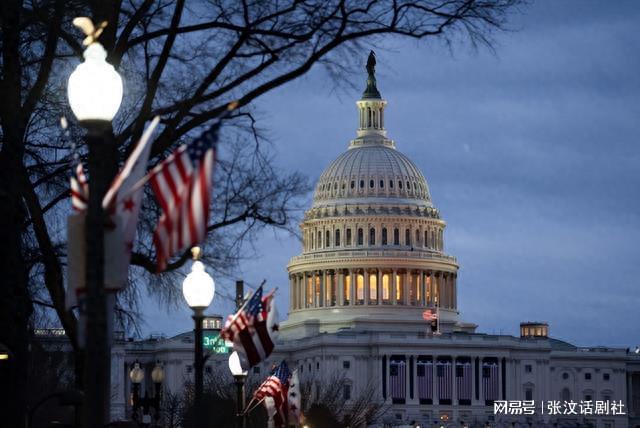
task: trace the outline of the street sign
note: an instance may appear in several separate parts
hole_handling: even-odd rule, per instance
[[[204,331],[203,334],[203,347],[213,353],[218,354],[226,354],[230,352],[230,350],[225,344],[225,340],[219,340],[219,331]]]

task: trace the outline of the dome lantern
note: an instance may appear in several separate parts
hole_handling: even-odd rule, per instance
[[[375,71],[376,60],[374,51],[371,51],[368,58],[366,69],[368,74],[367,81],[367,85],[361,99],[357,103],[359,114],[359,124],[357,134],[359,139],[364,138],[369,142],[381,142],[385,141],[386,131],[384,128],[384,109],[386,105],[386,101],[382,98],[377,86]]]

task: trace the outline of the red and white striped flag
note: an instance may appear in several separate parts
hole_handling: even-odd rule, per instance
[[[78,212],[85,212],[88,206],[88,181],[84,171],[83,163],[79,162],[70,178],[71,198],[72,208]]]
[[[486,361],[482,363],[482,376],[483,392],[485,400],[490,401],[494,401],[499,399],[499,387],[498,368],[498,364],[494,362],[488,362]]]
[[[263,400],[269,417],[269,426],[278,427],[287,427],[288,405],[288,392],[290,372],[286,362],[282,361],[281,363],[274,371],[260,386],[255,393],[252,401],[257,400]]]
[[[162,214],[158,222],[153,239],[157,254],[158,271],[165,270],[170,257],[204,240],[207,232],[211,194],[212,180],[220,122],[218,122],[189,144],[183,144],[150,172],[150,183],[162,210]]]
[[[273,300],[274,291],[262,298],[262,284],[234,316],[230,316],[220,334],[223,339],[233,342],[233,348],[238,354],[242,367],[246,370],[267,358],[273,350],[279,327],[276,306]]]

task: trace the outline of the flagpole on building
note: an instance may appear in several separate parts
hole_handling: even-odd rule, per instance
[[[437,329],[436,334],[439,335],[441,334],[440,329],[440,316],[439,307],[438,296],[436,296],[435,299],[436,309],[437,325]]]

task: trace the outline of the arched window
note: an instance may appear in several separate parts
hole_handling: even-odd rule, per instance
[[[398,186],[401,191],[403,187],[403,184],[401,180],[398,181]]]
[[[318,231],[317,234],[317,248],[322,248],[322,235],[321,231]]]
[[[416,229],[415,234],[415,245],[418,246],[420,245],[420,233],[418,229]]]
[[[310,234],[311,240],[310,239],[311,243],[311,249],[314,249],[314,235],[312,231]]]
[[[355,180],[351,180],[350,184],[350,188],[353,189],[355,188]]]
[[[423,246],[427,247],[428,245],[428,232],[426,229],[424,232],[424,237]]]
[[[346,228],[346,244],[347,246],[351,246],[352,244],[352,231],[349,227],[347,230]]]
[[[410,183],[408,180],[406,183],[406,187],[407,191],[410,191]]]
[[[393,180],[389,180],[389,186],[392,190],[394,186],[394,184]]]
[[[360,180],[359,186],[361,190],[362,189],[364,188],[364,180]]]
[[[560,400],[566,402],[572,401],[571,400],[571,391],[567,388],[563,388],[560,395]]]
[[[325,248],[328,248],[330,245],[330,232],[328,229],[325,234]]]
[[[369,183],[369,187],[372,188],[374,187],[374,181],[372,178]]]
[[[382,232],[381,243],[383,245],[387,245],[387,228],[382,228]]]
[[[405,231],[405,244],[406,246],[410,246],[411,244],[411,238],[410,231],[411,230],[407,229]]]
[[[394,228],[393,245],[399,245],[399,230],[398,228]]]
[[[372,115],[371,108],[369,107],[367,107],[367,112],[368,118],[367,127],[371,127],[372,125]]]
[[[363,230],[362,228],[358,228],[357,233],[357,244],[358,246],[362,246],[363,244]]]
[[[384,180],[380,180],[379,184],[380,188],[384,188]]]
[[[360,273],[356,275],[356,300],[357,304],[363,304],[364,300],[364,278],[363,274]]]
[[[374,270],[373,272],[369,273],[369,299],[370,303],[375,304],[377,304],[377,291],[378,286],[377,281],[377,274]]]
[[[369,235],[369,245],[371,246],[375,245],[375,228],[370,228]]]
[[[336,228],[335,233],[334,246],[337,247],[341,246],[340,245],[340,230]]]

